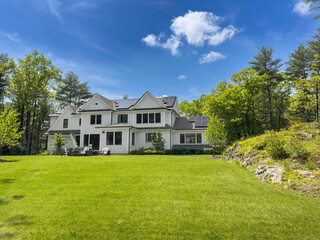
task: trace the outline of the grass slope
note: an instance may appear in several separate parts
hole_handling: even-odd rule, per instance
[[[0,163],[0,239],[204,239],[320,239],[320,199],[300,195],[269,185],[261,183],[253,174],[241,167],[222,161],[209,159],[203,156],[118,156],[96,157],[14,156],[5,158],[17,161]]]

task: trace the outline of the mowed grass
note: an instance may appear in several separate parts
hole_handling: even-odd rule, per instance
[[[5,158],[14,162],[0,163],[0,239],[320,239],[320,199],[301,195],[259,182],[254,175],[244,168],[227,163],[221,160],[212,160],[205,156],[122,156],[88,157],[28,156],[14,156]]]

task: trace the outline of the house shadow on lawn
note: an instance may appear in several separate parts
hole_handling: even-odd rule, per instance
[[[22,215],[16,215],[11,217],[10,217],[3,221],[0,225],[0,230],[1,232],[1,228],[7,227],[24,226],[29,226],[33,224],[34,222],[31,221],[33,217]],[[13,233],[7,232],[5,233],[0,233],[0,239],[10,239],[15,237],[15,234]]]

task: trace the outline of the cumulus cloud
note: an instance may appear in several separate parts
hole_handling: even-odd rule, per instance
[[[311,4],[309,3],[305,3],[305,1],[303,0],[298,1],[294,6],[293,11],[293,12],[301,16],[305,16],[310,14],[311,12],[310,13]]]
[[[227,58],[226,57],[220,53],[218,52],[210,51],[209,53],[202,55],[203,56],[199,59],[199,63],[202,64],[209,63],[223,59]]]
[[[185,75],[182,75],[178,76],[179,81],[180,80],[182,80],[186,79],[187,76]]]
[[[239,30],[235,27],[231,25],[224,28],[220,26],[222,19],[221,17],[217,16],[210,12],[196,11],[189,11],[184,15],[173,19],[171,24],[170,29],[172,33],[170,37],[167,41],[160,41],[164,36],[163,32],[158,36],[150,34],[143,38],[142,41],[146,43],[147,46],[154,47],[160,47],[165,48],[170,50],[173,55],[175,55],[179,53],[178,49],[182,44],[184,38],[188,44],[195,46],[202,46],[206,44],[213,46],[219,45],[228,39],[231,39]]]

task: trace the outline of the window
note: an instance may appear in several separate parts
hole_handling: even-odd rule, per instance
[[[80,135],[76,135],[75,137],[76,143],[79,148],[80,145]]]
[[[196,143],[196,141],[195,134],[191,133],[187,133],[186,136],[186,143]]]
[[[135,145],[135,134],[136,133],[132,132],[132,145]]]
[[[159,113],[154,114],[156,115],[156,123],[160,123],[161,121],[161,114]]]
[[[107,145],[113,145],[113,132],[107,132],[107,136],[106,134],[107,138],[106,146]]]
[[[137,114],[137,124],[143,123],[142,122],[142,114]]]
[[[118,117],[118,123],[128,123],[128,114],[119,114]]]
[[[141,113],[137,114],[137,124],[144,123],[161,123],[161,113],[146,113],[140,114]]]
[[[68,119],[63,119],[63,128],[68,128]]]
[[[146,133],[146,142],[152,142],[153,137],[153,133]]]
[[[202,138],[201,133],[197,133],[197,143],[202,143]]]
[[[96,115],[91,115],[90,122],[91,125],[95,124]]]
[[[180,136],[180,144],[201,144],[202,142],[202,133],[181,133]]]
[[[81,126],[81,118],[79,118],[79,126]]]
[[[144,113],[143,116],[143,123],[148,123],[148,113]]]
[[[97,124],[101,124],[101,122],[102,116],[100,115],[91,115],[90,118],[90,124],[92,125]]]
[[[96,121],[97,119],[96,124],[101,124],[101,123],[102,116],[101,115],[97,115],[97,117]]]
[[[107,140],[106,145],[122,145],[122,132],[107,132],[107,136],[106,134],[107,139],[105,140]]]
[[[115,132],[115,145],[122,145],[122,132]]]
[[[84,146],[88,146],[89,142],[89,136],[90,135],[86,134],[84,136]]]
[[[154,113],[149,113],[149,123],[154,123]]]
[[[185,143],[185,134],[180,134],[180,142],[181,144]]]

